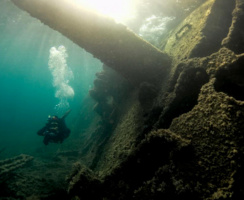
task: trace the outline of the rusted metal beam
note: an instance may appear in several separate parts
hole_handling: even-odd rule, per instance
[[[23,10],[27,11],[30,15],[38,19],[43,23],[56,30],[93,55],[107,65],[115,70],[135,85],[139,85],[140,83],[145,81],[153,83],[160,80],[169,66],[170,66],[171,60],[169,56],[139,37],[125,26],[117,23],[112,19],[76,4],[66,0],[11,0],[14,4]]]

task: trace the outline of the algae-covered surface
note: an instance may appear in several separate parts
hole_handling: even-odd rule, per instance
[[[83,7],[60,0],[57,6],[56,1],[5,0],[0,3],[0,35],[5,39],[0,41],[0,46],[3,52],[0,56],[1,83],[0,116],[0,187],[0,199],[66,199],[125,200],[129,199],[148,200],[164,199],[168,200],[195,199],[214,200],[226,199],[237,200],[244,199],[244,191],[242,186],[244,157],[243,138],[244,122],[244,69],[243,0],[234,0],[164,1],[142,1],[135,6],[134,17],[123,24]],[[50,140],[48,146],[42,143],[43,137],[36,134],[46,124],[45,120],[50,113],[60,117],[69,109],[73,109],[65,119],[66,125],[71,131],[69,136],[60,141]],[[34,9],[38,3],[39,9]]]

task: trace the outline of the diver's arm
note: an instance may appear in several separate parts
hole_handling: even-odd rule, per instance
[[[37,132],[38,135],[43,136],[45,131],[47,130],[47,127],[46,126],[44,127]]]
[[[69,109],[61,118],[61,119],[65,119],[71,111],[71,109]]]

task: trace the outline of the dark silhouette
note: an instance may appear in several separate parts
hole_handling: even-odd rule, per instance
[[[68,129],[65,123],[65,117],[69,114],[71,110],[69,110],[60,118],[59,118],[56,116],[48,116],[48,119],[46,124],[45,127],[44,127],[37,132],[37,134],[44,137],[43,143],[47,146],[49,142],[56,143],[62,143],[64,139],[65,139],[69,136],[70,132],[70,131],[69,127]]]

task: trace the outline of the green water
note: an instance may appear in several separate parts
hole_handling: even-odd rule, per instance
[[[74,94],[73,98],[68,99],[69,107],[72,111],[67,120],[67,127],[71,126],[73,121],[77,116],[79,111],[82,106],[83,100],[88,94],[89,89],[93,87],[93,81],[96,72],[101,70],[102,63],[66,38],[59,33],[51,29],[37,20],[31,17],[26,13],[18,9],[8,1],[0,0],[0,151],[3,150],[0,154],[0,159],[2,159],[24,153],[31,155],[35,155],[37,149],[45,148],[49,151],[56,151],[56,149],[65,144],[51,144],[46,148],[42,142],[43,138],[37,135],[36,132],[43,127],[49,114],[55,114],[60,115],[54,106],[59,103],[59,99],[55,97],[56,88],[53,85],[54,78],[49,68],[48,61],[49,63],[50,49],[53,47],[57,48],[62,44],[66,49],[67,56],[66,62],[74,77],[69,82],[69,86],[74,90]],[[71,138],[76,133],[71,133]]]

